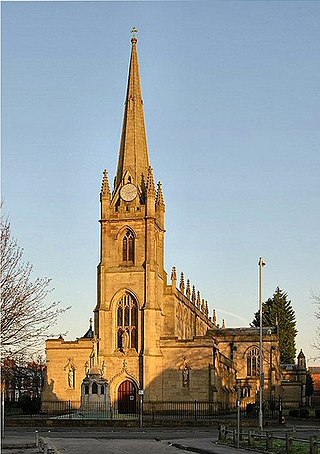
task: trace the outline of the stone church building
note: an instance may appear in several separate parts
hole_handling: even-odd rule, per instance
[[[46,344],[47,362],[47,375],[43,398],[43,405],[52,401],[83,401],[88,394],[105,395],[108,391],[111,404],[120,412],[131,412],[140,390],[144,392],[144,401],[210,401],[219,409],[234,406],[239,389],[245,402],[255,402],[259,389],[259,331],[255,328],[228,328],[217,324],[216,315],[209,316],[208,304],[184,276],[173,268],[169,279],[164,266],[165,242],[165,202],[161,183],[155,184],[153,171],[149,158],[137,48],[137,38],[133,36],[127,89],[117,171],[112,190],[109,183],[108,172],[104,171],[100,195],[101,213],[101,242],[97,281],[97,301],[94,311],[94,322],[84,336],[74,341],[65,341],[62,337],[48,340]],[[281,391],[281,372],[279,360],[278,336],[275,328],[263,330],[263,366],[265,378],[265,398],[280,396]],[[302,395],[302,387],[299,382],[299,400]]]

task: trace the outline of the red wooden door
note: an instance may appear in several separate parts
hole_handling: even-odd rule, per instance
[[[124,414],[132,414],[136,413],[136,388],[134,384],[130,380],[126,380],[122,382],[118,389],[118,412]]]

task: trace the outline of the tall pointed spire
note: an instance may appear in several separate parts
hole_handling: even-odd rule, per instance
[[[148,149],[146,132],[140,76],[137,47],[137,39],[135,35],[136,31],[135,27],[132,31],[133,35],[131,40],[132,46],[128,82],[122,131],[117,172],[115,182],[115,190],[119,186],[127,170],[128,171],[133,183],[140,186],[142,175],[147,176],[149,165]]]

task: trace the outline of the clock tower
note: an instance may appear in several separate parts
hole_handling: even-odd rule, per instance
[[[146,398],[153,400],[161,399],[161,386],[153,386],[161,375],[162,359],[160,345],[163,293],[168,280],[164,269],[165,207],[162,191],[161,182],[155,187],[153,171],[149,159],[139,67],[137,47],[137,39],[134,35],[131,40],[132,47],[117,170],[112,192],[110,188],[107,171],[104,171],[100,195],[101,209],[101,236],[100,259],[98,270],[97,304],[95,308],[94,330],[99,340],[99,363],[104,362],[111,392],[121,389],[122,383],[129,382],[136,395],[139,389],[144,389]],[[111,399],[118,399],[115,394]]]
[[[144,409],[148,412],[152,407],[170,410],[172,402],[187,403],[188,411],[190,415],[195,411],[195,401],[200,403],[206,414],[234,407],[237,396],[235,390],[241,388],[246,403],[253,403],[259,387],[256,359],[259,355],[259,331],[255,328],[226,328],[225,324],[218,326],[215,311],[212,319],[209,314],[208,302],[190,281],[173,267],[169,284],[164,267],[165,207],[161,184],[155,185],[153,170],[150,164],[144,115],[144,109],[140,79],[136,35],[131,38],[131,54],[117,169],[112,189],[109,183],[108,172],[104,170],[100,195],[100,259],[97,272],[97,300],[94,311],[94,331],[91,326],[84,336],[69,342],[62,337],[46,340],[47,374],[42,399],[44,409],[55,408],[56,401],[72,402],[75,408],[92,403],[111,407],[113,417],[122,414],[136,414],[139,394],[144,393]],[[273,327],[264,337],[265,396],[276,397],[281,383],[278,334]],[[93,405],[89,410],[95,415],[97,408]],[[300,378],[305,371],[302,363]]]

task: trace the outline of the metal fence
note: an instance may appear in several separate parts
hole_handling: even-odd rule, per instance
[[[5,413],[7,417],[16,418],[22,418],[67,419],[75,419],[79,420],[92,419],[138,419],[142,417],[146,421],[156,422],[165,420],[180,421],[208,421],[218,419],[222,417],[230,419],[235,418],[237,412],[236,408],[224,408],[222,404],[206,401],[144,401],[141,407],[139,401],[135,402],[131,408],[131,412],[120,412],[116,402],[112,405],[108,405],[101,403],[97,403],[83,404],[79,401],[49,401],[43,402],[39,409],[36,413],[33,407],[21,409],[16,405],[5,405]],[[255,419],[258,415],[258,407],[254,404],[250,404],[241,406],[241,419]],[[277,419],[279,414],[278,406],[276,401],[270,402],[265,402],[264,409],[264,417],[270,419]]]
[[[219,428],[219,440],[221,443],[232,444],[237,448],[241,447],[244,448],[266,450],[270,452],[276,449],[276,452],[286,452],[286,454],[303,453],[318,454],[320,447],[320,439],[314,435],[309,436],[309,438],[298,438],[295,429],[289,429],[279,433],[271,430],[259,431],[258,432],[252,429],[247,431],[240,429],[239,431],[236,429],[229,429],[222,424]]]
[[[216,403],[205,401],[196,401],[172,401],[162,402],[158,401],[150,402],[145,402],[143,408],[143,415],[145,419],[150,419],[153,423],[157,420],[173,420],[182,421],[187,420],[192,421],[217,419],[223,415],[231,415],[234,411],[231,409],[223,409]]]

